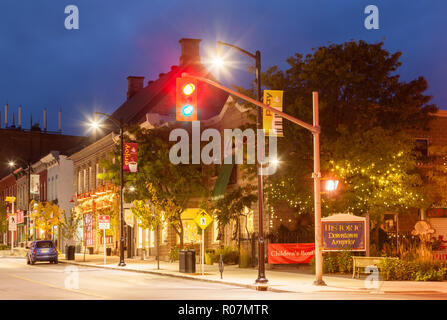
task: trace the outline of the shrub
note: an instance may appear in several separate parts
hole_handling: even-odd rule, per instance
[[[232,247],[233,246],[225,246],[227,247],[217,249],[215,255],[215,261],[219,261],[219,257],[221,253],[222,255],[222,259],[225,264],[237,264],[238,262],[239,257],[239,253],[237,249]]]
[[[172,246],[170,249],[169,258],[171,262],[177,261],[179,258],[179,248],[176,246]]]
[[[353,262],[352,255],[351,251],[343,251],[338,253],[337,257],[337,261],[339,272],[344,273],[348,273],[352,272],[353,266]]]
[[[404,280],[427,281],[441,281],[447,278],[447,267],[445,263],[432,261],[409,261],[394,259],[386,259],[379,262],[378,266],[385,281],[386,280]]]
[[[10,246],[5,244],[0,244],[0,250],[10,250]]]

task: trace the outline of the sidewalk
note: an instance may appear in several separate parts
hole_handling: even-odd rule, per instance
[[[352,279],[352,275],[323,275],[326,286],[313,286],[315,275],[305,268],[296,269],[288,268],[277,268],[272,270],[266,270],[267,290],[277,292],[329,292],[340,291],[382,293],[447,293],[447,282],[391,281],[379,281],[378,288],[368,288],[364,278],[358,279]],[[118,267],[119,257],[115,256],[107,256],[107,265],[104,265],[103,255],[85,255],[85,263],[83,254],[76,254],[75,261],[67,261],[62,254],[58,262],[100,268],[136,272],[140,272],[204,281],[226,284],[261,290],[266,288],[259,288],[255,283],[258,273],[256,268],[240,268],[236,265],[225,265],[222,280],[217,264],[204,266],[204,275],[201,274],[201,265],[196,265],[196,274],[179,273],[179,262],[172,263],[160,261],[160,270],[157,270],[157,263],[153,258],[146,260],[136,259],[125,259],[126,266]]]

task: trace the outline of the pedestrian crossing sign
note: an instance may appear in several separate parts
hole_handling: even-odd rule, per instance
[[[204,210],[200,210],[196,217],[195,216],[194,220],[201,229],[205,229],[210,225],[213,220],[213,218]]]

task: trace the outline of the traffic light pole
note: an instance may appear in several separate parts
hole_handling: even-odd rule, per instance
[[[322,278],[322,257],[321,208],[321,198],[320,181],[321,177],[320,168],[320,142],[319,137],[320,133],[318,105],[318,92],[313,92],[313,125],[309,124],[290,115],[262,103],[258,101],[206,78],[195,76],[184,72],[181,77],[195,79],[206,83],[222,90],[253,104],[276,114],[310,131],[314,137],[314,172],[312,176],[314,179],[315,233],[316,280],[314,281],[314,285],[325,285],[325,284]],[[261,269],[258,273],[261,274]]]

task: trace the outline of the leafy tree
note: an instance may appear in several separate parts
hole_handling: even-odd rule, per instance
[[[181,219],[181,214],[188,206],[193,198],[199,198],[206,197],[209,192],[207,184],[209,173],[201,164],[182,164],[174,165],[169,158],[170,149],[176,142],[169,141],[169,134],[173,128],[167,126],[151,129],[147,129],[135,126],[127,128],[133,142],[138,142],[138,172],[125,175],[126,185],[132,185],[136,189],[132,192],[125,192],[125,201],[141,200],[145,201],[156,198],[158,203],[168,224],[172,226],[180,239],[180,246],[183,247],[183,225]],[[99,177],[111,180],[119,186],[119,161],[109,161],[105,160],[100,165],[105,168],[106,173]],[[119,160],[119,151],[116,147],[114,158]],[[190,132],[189,127],[184,128]],[[127,136],[125,140],[131,140]]]
[[[257,194],[254,192],[256,188],[252,185],[248,184],[244,186],[239,186],[236,188],[227,192],[224,196],[211,204],[211,208],[215,215],[218,222],[219,230],[219,240],[222,235],[223,228],[232,221],[236,222],[236,227],[233,234],[233,239],[239,239],[240,223],[240,218],[243,213],[245,208],[251,208],[252,204],[257,201]]]
[[[417,171],[417,162],[413,151],[414,144],[405,132],[413,128],[426,129],[432,113],[438,109],[430,103],[431,97],[423,94],[428,85],[423,76],[409,82],[402,81],[396,72],[401,65],[400,59],[401,51],[392,54],[383,48],[383,42],[372,44],[361,41],[351,41],[341,44],[333,44],[315,49],[305,57],[298,53],[288,59],[289,68],[284,71],[275,66],[268,69],[263,75],[263,83],[267,88],[284,90],[284,111],[300,119],[312,124],[312,91],[319,91],[321,138],[321,165],[323,177],[332,175],[341,180],[341,189],[335,197],[324,196],[322,200],[324,213],[349,210],[358,214],[373,210],[377,217],[389,210],[401,211],[408,207],[417,207],[426,204],[427,198],[419,195],[423,181]],[[299,214],[313,211],[313,182],[311,175],[313,168],[312,136],[308,131],[284,120],[285,137],[279,139],[278,147],[281,164],[274,176],[268,177],[268,201],[272,207],[284,201]]]
[[[0,234],[2,235],[6,232],[8,231],[8,227],[9,223],[7,216],[7,211],[4,202],[0,202]],[[2,239],[3,241],[3,238]]]
[[[63,213],[64,211],[59,208],[55,203],[51,202],[35,202],[34,199],[31,203],[33,210],[30,216],[34,223],[34,229],[40,229],[44,231],[45,240],[48,240],[52,234],[55,226],[60,226],[64,222]]]
[[[61,224],[61,228],[62,236],[67,240],[69,245],[73,245],[74,241],[75,243],[77,239],[77,231],[80,225],[81,221],[81,217],[79,216],[73,211],[72,213],[67,216],[66,212],[63,213],[63,219]]]

